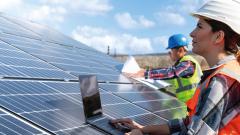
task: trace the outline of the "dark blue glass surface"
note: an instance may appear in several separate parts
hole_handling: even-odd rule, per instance
[[[0,112],[0,133],[5,134],[13,135],[17,134],[28,135],[37,134],[41,134],[42,132],[35,128],[15,118],[10,115],[5,113],[1,111]]]
[[[83,109],[82,98],[80,92],[80,87],[78,79],[78,75],[96,75],[98,80],[101,100],[104,114],[113,118],[129,117],[144,125],[165,123],[168,119],[181,117],[185,114],[184,110],[185,105],[174,98],[157,90],[150,88],[135,81],[121,74],[122,63],[107,55],[66,36],[48,27],[34,23],[0,14],[0,107],[12,112],[11,116],[2,111],[0,111],[0,134],[39,134],[46,135],[29,125],[33,124],[45,130],[57,134],[84,134],[105,134],[102,130],[98,130],[87,124],[86,125]],[[18,119],[28,120],[24,123]],[[17,116],[18,118],[12,116]]]

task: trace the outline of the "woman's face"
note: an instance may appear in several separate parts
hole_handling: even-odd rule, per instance
[[[209,53],[211,50],[211,46],[214,42],[213,37],[213,33],[211,29],[211,27],[203,18],[199,18],[199,20],[196,27],[190,34],[190,35],[192,38],[192,46],[193,46],[192,50],[193,52],[202,56]]]

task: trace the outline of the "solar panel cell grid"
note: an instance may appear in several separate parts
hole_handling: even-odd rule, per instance
[[[4,32],[18,35],[25,36],[29,37],[40,38],[38,35],[26,29],[23,29],[25,28],[19,26],[14,23],[11,23],[13,22],[7,20],[7,19],[0,17],[0,20],[1,24],[0,29]]]
[[[13,135],[17,134],[28,135],[37,134],[41,134],[42,132],[31,126],[13,117],[12,116],[1,111],[0,112],[0,134],[5,135]]]
[[[20,56],[20,59],[18,58],[5,57],[2,59],[0,59],[0,62],[6,65],[15,66],[32,67],[39,68],[52,69],[56,69],[56,68],[49,64],[43,62],[39,60],[34,60],[22,59]]]
[[[156,115],[149,113],[150,114],[145,114],[132,117],[132,119],[133,119],[137,122],[143,125],[150,125],[163,124],[167,122],[167,120],[159,117]]]
[[[10,50],[2,49],[0,49],[0,53],[1,57],[5,57],[2,59],[2,61],[6,60],[4,58],[10,58],[10,57],[14,58],[29,59],[30,60],[37,59],[28,54],[18,51],[14,51],[13,52],[14,48]]]
[[[160,112],[155,112],[155,114],[159,116],[169,120],[172,119],[182,118],[186,116],[187,112],[186,113],[187,108],[185,107],[176,107],[178,108],[173,108],[165,110],[159,111]]]
[[[114,95],[108,93],[105,93],[100,95],[101,97],[101,102],[103,106],[106,105],[111,104],[109,105],[113,104],[117,104],[126,103],[126,101]]]
[[[11,66],[11,68],[13,68],[21,73],[23,73],[27,77],[31,78],[35,78],[52,79],[63,79],[72,80],[76,80],[77,78],[60,70],[55,70],[43,69],[22,67],[15,67]]]
[[[53,132],[57,132],[63,129],[67,129],[80,126],[84,123],[84,119],[82,109],[80,105],[81,104],[80,100],[76,100],[76,98],[81,99],[80,94],[75,92],[80,92],[78,85],[78,83],[68,83],[68,85],[65,85],[67,83],[49,82],[42,82],[20,81],[0,81],[0,85],[1,89],[0,103],[5,107],[28,119]],[[101,90],[102,94],[101,95],[104,109],[104,113],[105,113],[113,117],[124,117],[141,115],[149,112],[134,105],[128,103],[120,98],[105,92]],[[71,88],[73,90],[69,92],[76,96],[72,98],[72,95],[67,93],[67,88]],[[60,87],[64,86],[66,87]]]
[[[137,102],[133,102],[139,106],[144,108],[152,112],[154,112],[167,109],[172,108],[180,107],[184,107],[185,105],[184,103],[180,102],[175,99],[170,99],[166,100],[159,100],[153,101]]]
[[[53,82],[44,82],[42,83],[62,93],[67,93],[65,94],[73,93],[80,94],[80,88],[79,83],[75,82],[57,82],[59,83]]]
[[[71,129],[69,129],[61,131],[56,132],[56,134],[61,135],[75,135],[79,134],[84,135],[103,135],[105,134],[95,129],[88,125],[84,126]]]
[[[174,98],[170,96],[140,84],[132,84],[136,82],[124,76],[120,72],[122,63],[105,54],[72,39],[50,28],[34,23],[10,17],[0,14],[0,78],[0,105],[19,118],[17,119],[0,110],[0,134],[39,134],[44,135],[46,134],[37,129],[41,128],[45,131],[61,135],[84,134],[82,135],[103,134],[107,134],[102,131],[98,130],[85,123],[85,120],[82,105],[82,101],[78,79],[79,74],[95,74],[99,81],[101,100],[104,114],[116,118],[125,117],[129,117],[144,125],[153,124],[165,123],[168,119],[181,117],[184,113],[185,107],[183,103],[179,102]],[[28,120],[24,123],[18,119]]]
[[[109,105],[103,106],[103,108],[104,112],[108,115],[114,118],[118,118],[134,116],[140,115],[144,114],[149,113],[148,111],[132,104],[128,103],[124,103],[122,104]]]
[[[24,75],[24,74],[9,66],[2,65],[2,63],[0,63],[0,77],[8,76],[9,77],[22,77],[27,75]]]
[[[156,92],[156,90],[150,88],[142,85],[140,84],[100,84],[99,86],[105,90],[110,92],[117,93],[133,92]]]
[[[14,50],[16,49],[12,46],[6,43],[1,40],[1,32],[0,35],[0,48],[6,50]]]
[[[40,39],[33,38],[29,38],[17,35],[16,35],[5,33],[1,32],[3,33],[0,33],[0,38],[1,40],[6,42],[7,43],[12,44],[16,43],[15,44],[21,43],[19,44],[27,43],[31,43],[35,44],[40,42]]]

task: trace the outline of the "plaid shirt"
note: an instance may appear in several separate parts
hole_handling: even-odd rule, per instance
[[[195,70],[195,64],[191,61],[185,61],[179,62],[179,59],[174,65],[174,66],[167,68],[152,69],[145,72],[145,78],[148,79],[148,78],[155,79],[170,79],[178,77],[185,77],[192,76]]]
[[[230,79],[223,75],[215,75],[211,80],[209,84],[208,88],[200,92],[199,99],[200,100],[198,105],[197,106],[196,114],[190,119],[189,117],[183,118],[185,119],[180,119],[170,120],[168,124],[170,128],[171,133],[179,132],[179,134],[199,134],[203,132],[209,135],[213,134],[217,134],[218,130],[222,127],[223,127],[223,123],[224,123],[222,118],[228,114],[230,110],[232,110],[236,108],[236,107],[240,108],[240,83],[233,79]],[[215,71],[218,66],[230,60],[235,59],[235,57],[231,55],[227,57],[223,60],[219,62],[217,66],[214,67],[209,70],[202,72],[204,73],[200,83],[202,83],[208,76],[209,75]],[[239,111],[238,114],[240,113]]]

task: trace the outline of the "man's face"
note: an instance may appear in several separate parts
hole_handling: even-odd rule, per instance
[[[171,59],[171,60],[175,62],[178,58],[177,53],[178,55],[178,49],[173,49],[175,48],[169,50],[171,51],[168,52]]]

